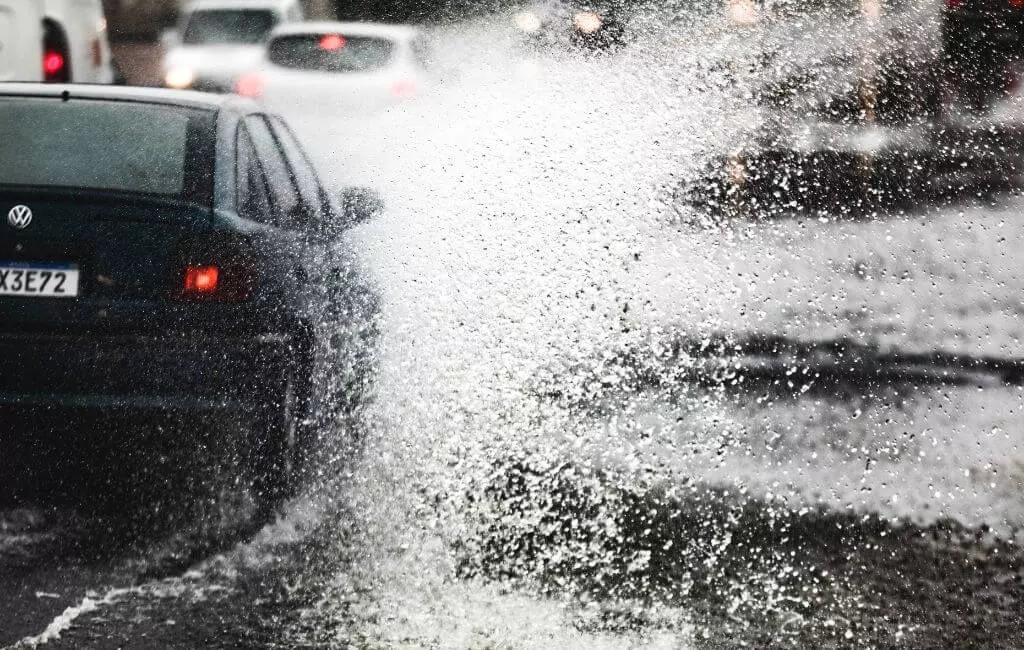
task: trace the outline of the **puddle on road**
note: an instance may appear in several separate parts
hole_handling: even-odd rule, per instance
[[[972,604],[997,584],[1016,583],[1023,554],[1013,540],[1024,530],[1024,511],[1019,504],[1020,469],[1005,468],[1019,452],[1012,431],[1024,405],[1020,378],[1007,384],[1002,373],[978,373],[982,360],[959,357],[931,362],[925,375],[914,373],[914,355],[887,355],[843,344],[811,345],[756,341],[751,345],[662,344],[604,357],[587,371],[544,379],[537,394],[564,410],[563,428],[550,426],[552,413],[545,410],[544,442],[497,464],[473,492],[466,509],[476,515],[476,531],[460,549],[460,574],[508,582],[542,593],[573,593],[605,629],[648,629],[660,605],[682,605],[698,646],[724,638],[759,645],[841,643],[853,639],[868,644],[931,639],[935,629],[961,624],[962,612],[993,623],[993,638],[1013,631],[1024,591],[1004,588],[1005,600],[978,612]],[[784,353],[776,358],[743,354],[768,348]],[[617,606],[624,602],[644,603],[624,616]],[[804,351],[796,360],[785,352]]]

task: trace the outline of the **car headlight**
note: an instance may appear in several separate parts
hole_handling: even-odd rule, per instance
[[[184,66],[173,66],[166,71],[164,79],[166,87],[177,89],[185,89],[191,87],[195,80],[195,73],[191,68]]]
[[[728,0],[727,5],[727,16],[730,23],[739,26],[750,26],[755,25],[758,21],[757,9],[753,0]]]
[[[585,34],[594,34],[603,26],[603,20],[599,14],[589,11],[579,12],[574,15],[573,22],[577,30]]]
[[[538,15],[531,11],[523,11],[516,14],[515,19],[516,27],[521,31],[527,33],[534,33],[540,30],[542,26],[542,22]]]

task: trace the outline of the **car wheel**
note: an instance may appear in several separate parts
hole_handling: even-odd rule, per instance
[[[280,378],[272,383],[266,401],[258,407],[254,424],[250,464],[252,472],[252,483],[253,495],[261,514],[269,514],[281,504],[283,500],[294,494],[297,482],[305,415],[303,407],[304,402],[298,372],[292,367]]]

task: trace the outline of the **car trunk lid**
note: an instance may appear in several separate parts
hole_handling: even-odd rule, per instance
[[[42,294],[0,295],[0,321],[8,325],[56,329],[91,327],[145,328],[157,321],[171,299],[177,263],[176,253],[185,240],[210,229],[211,211],[187,204],[134,197],[118,199],[108,196],[61,195],[52,193],[0,190],[0,216],[5,216],[0,228],[0,269],[40,269],[77,271],[77,297],[69,295],[73,283],[69,281],[63,297]],[[10,215],[24,215],[26,208],[32,217],[22,228],[16,224],[25,222]]]

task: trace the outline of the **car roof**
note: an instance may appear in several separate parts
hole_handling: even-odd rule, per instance
[[[191,12],[197,10],[230,9],[284,9],[291,5],[296,4],[296,0],[191,0],[185,4],[184,12]]]
[[[277,27],[272,33],[271,37],[287,35],[304,35],[313,34],[336,33],[353,36],[376,37],[394,40],[406,40],[414,38],[422,32],[419,28],[409,25],[361,22],[309,21],[285,24]]]
[[[236,106],[240,109],[247,111],[256,106],[249,100],[232,95],[219,95],[192,91],[105,85],[79,84],[54,84],[11,82],[0,82],[0,97],[28,97],[107,100],[166,105],[213,110],[219,110],[227,106]]]

